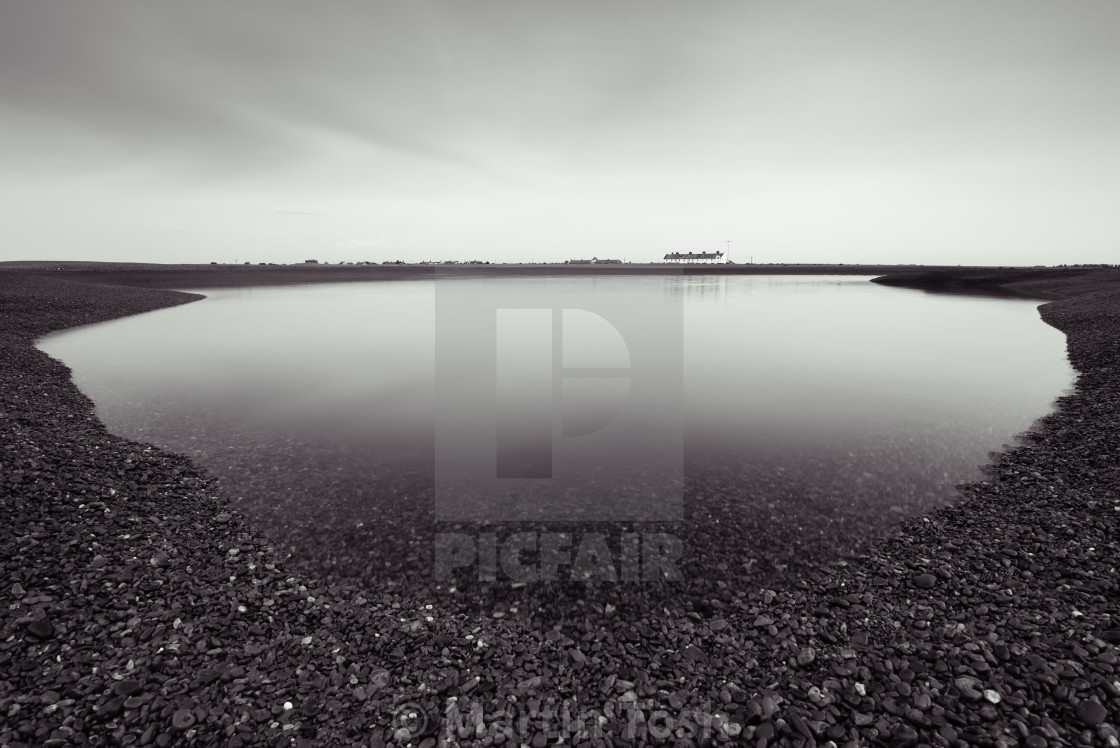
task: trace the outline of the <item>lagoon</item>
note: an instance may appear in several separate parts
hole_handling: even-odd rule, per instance
[[[227,495],[259,527],[320,573],[351,578],[394,575],[424,565],[432,523],[602,522],[671,524],[692,544],[695,569],[778,569],[820,550],[844,552],[908,515],[922,514],[954,499],[953,485],[981,478],[987,456],[1032,426],[1074,382],[1063,335],[1041,321],[1033,301],[944,295],[884,287],[850,276],[665,276],[604,278],[457,278],[201,290],[203,301],[49,335],[38,346],[71,367],[75,381],[113,433],[188,455],[220,479]],[[491,323],[470,321],[492,307]]]

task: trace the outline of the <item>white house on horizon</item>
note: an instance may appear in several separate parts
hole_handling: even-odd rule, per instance
[[[684,253],[680,252],[675,252],[669,253],[664,256],[664,261],[674,263],[699,263],[722,264],[727,262],[727,257],[725,253],[721,251],[715,252],[688,252]]]

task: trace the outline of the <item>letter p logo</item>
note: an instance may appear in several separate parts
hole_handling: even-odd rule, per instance
[[[436,280],[436,398],[435,461],[436,519],[443,521],[487,520],[492,521],[676,521],[683,518],[683,310],[680,295],[669,292],[663,278],[466,278],[453,274]]]
[[[497,478],[553,478],[553,448],[556,440],[591,436],[605,428],[625,407],[630,388],[630,352],[618,330],[601,316],[583,309],[498,309],[496,325]]]

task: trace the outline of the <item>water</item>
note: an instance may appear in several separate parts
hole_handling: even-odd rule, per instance
[[[110,431],[189,455],[220,478],[227,493],[256,524],[319,574],[384,584],[415,583],[431,569],[431,531],[481,521],[504,533],[512,520],[544,522],[612,521],[632,529],[655,520],[685,538],[688,574],[759,579],[810,558],[846,552],[903,516],[929,511],[953,498],[952,485],[979,478],[988,454],[1031,426],[1074,381],[1061,334],[1040,321],[1035,302],[939,295],[882,287],[851,276],[669,276],[615,278],[474,278],[203,290],[203,301],[48,336],[39,347],[68,364]],[[492,306],[489,324],[476,324]]]

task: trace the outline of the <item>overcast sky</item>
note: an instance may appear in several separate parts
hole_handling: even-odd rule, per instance
[[[395,0],[193,0],[189,2],[0,0],[0,259],[123,260],[179,262],[426,259],[555,260],[596,255],[648,262],[670,251],[731,249],[734,260],[1018,264],[1119,261],[1120,251],[1120,3],[914,0],[789,2]]]

